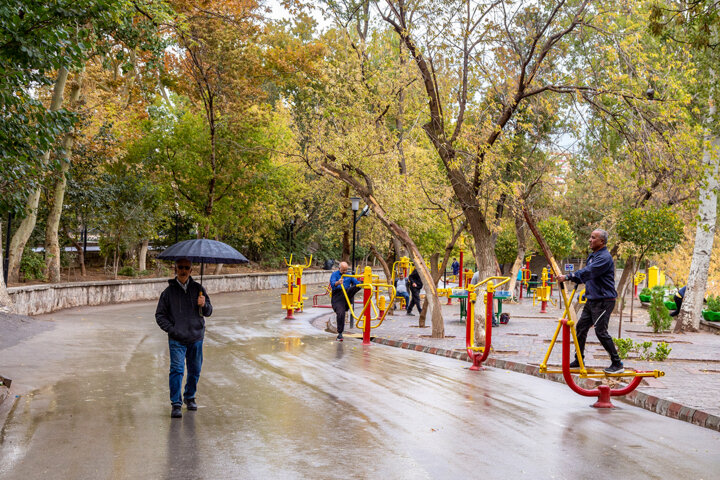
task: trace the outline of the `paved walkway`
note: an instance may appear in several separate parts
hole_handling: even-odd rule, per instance
[[[639,370],[662,370],[666,375],[658,379],[646,377],[636,392],[626,396],[625,400],[647,409],[720,431],[720,336],[706,331],[685,334],[655,333],[647,325],[648,311],[635,302],[633,322],[629,322],[629,306],[623,316],[622,337],[640,341],[653,341],[652,352],[657,342],[667,342],[672,349],[669,358],[662,362],[652,362],[629,358],[624,361],[625,366]],[[533,307],[531,300],[524,299],[521,304],[504,304],[503,311],[511,315],[510,323],[493,328],[492,337],[493,351],[485,365],[521,371],[540,376],[537,368],[544,356],[563,310],[549,305],[547,314],[540,314],[540,306]],[[376,342],[465,359],[465,322],[460,320],[460,306],[455,299],[452,306],[443,305],[446,338],[431,339],[430,317],[426,322],[428,326],[423,329],[418,328],[418,316],[407,316],[402,310],[387,318],[381,327],[373,330]],[[586,347],[586,366],[604,368],[610,364],[608,356],[591,330]],[[562,345],[559,338],[548,363],[548,367],[560,365]],[[611,317],[609,330],[614,338],[618,335],[619,315]],[[317,327],[324,328],[327,315],[314,322]],[[549,375],[553,380],[562,381],[560,375]],[[345,333],[360,333],[356,328]]]

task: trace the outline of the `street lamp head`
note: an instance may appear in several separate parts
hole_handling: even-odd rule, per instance
[[[359,209],[359,205],[361,198],[357,197],[352,197],[350,198],[351,202],[351,207],[353,211],[357,211]]]

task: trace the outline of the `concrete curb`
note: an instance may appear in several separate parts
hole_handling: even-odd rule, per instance
[[[720,416],[714,415],[636,390],[623,397],[613,397],[616,399],[639,407],[655,413],[691,423],[711,430],[720,431]],[[465,351],[451,350],[378,337],[373,337],[372,341],[379,344],[447,357],[469,362],[469,357]],[[508,370],[547,379],[560,383],[565,383],[561,374],[540,374],[538,366],[507,360],[490,357],[484,362],[485,366]],[[584,379],[577,382],[582,388],[594,388],[598,382],[591,379]]]

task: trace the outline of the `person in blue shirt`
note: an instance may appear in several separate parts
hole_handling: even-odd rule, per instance
[[[586,262],[586,267],[572,274],[558,276],[557,280],[561,282],[569,279],[577,284],[585,283],[587,301],[584,307],[576,328],[579,350],[574,361],[570,364],[570,368],[579,368],[578,357],[583,357],[586,338],[590,327],[594,326],[595,332],[600,342],[610,356],[612,364],[603,370],[607,373],[614,374],[624,372],[624,366],[618,354],[611,336],[608,332],[608,327],[610,316],[615,306],[617,294],[615,287],[615,268],[613,259],[606,247],[608,235],[606,231],[599,229],[592,231],[589,241],[589,246],[592,251]]]
[[[457,276],[459,273],[460,266],[456,258],[453,258],[453,261],[451,265],[452,269],[453,275]]]
[[[360,282],[358,279],[350,277],[343,278],[342,275],[347,274],[350,266],[345,262],[340,262],[338,270],[331,275],[329,283],[332,293],[331,300],[331,304],[336,316],[336,320],[338,333],[337,340],[342,342],[345,323],[345,316],[349,306],[341,285],[344,285],[349,300],[352,304],[355,295],[360,288],[357,286]]]
[[[680,311],[683,301],[687,286],[684,286],[677,291],[674,297],[674,301],[676,305],[676,310],[672,312],[670,312],[670,316],[673,317],[678,315]]]

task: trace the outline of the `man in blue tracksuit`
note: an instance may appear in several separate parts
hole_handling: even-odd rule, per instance
[[[674,297],[674,301],[676,305],[676,310],[670,312],[670,316],[673,317],[678,315],[681,309],[686,290],[686,286],[681,287],[676,293]]]
[[[570,280],[578,284],[585,283],[587,302],[576,327],[579,347],[575,360],[570,364],[570,368],[579,368],[578,356],[583,357],[586,338],[590,327],[594,326],[597,337],[610,356],[612,364],[603,371],[607,373],[623,373],[624,367],[611,336],[608,332],[608,323],[616,302],[617,293],[615,289],[615,269],[612,257],[606,247],[607,241],[607,231],[597,229],[592,232],[589,241],[589,246],[592,251],[586,262],[586,267],[572,274],[558,276],[558,281]]]

